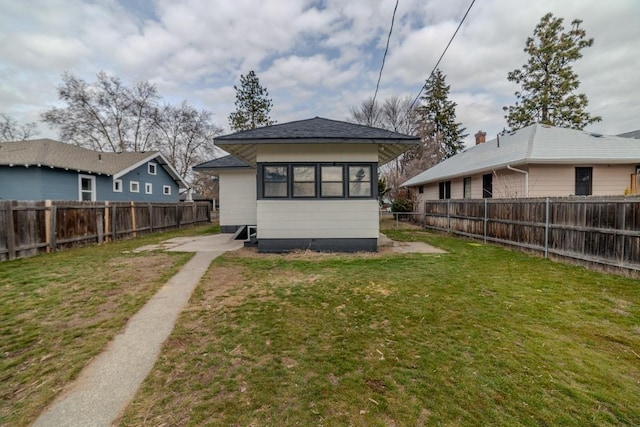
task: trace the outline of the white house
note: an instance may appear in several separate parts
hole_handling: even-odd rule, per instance
[[[258,247],[260,252],[281,252],[299,249],[326,251],[376,251],[379,234],[379,207],[377,199],[377,169],[418,142],[418,138],[381,129],[316,117],[311,119],[275,125],[236,133],[216,138],[215,144],[233,155],[199,165],[195,170],[216,170],[220,178],[220,223],[223,232],[231,232],[245,226],[256,226]]]
[[[425,201],[437,199],[547,197],[640,194],[638,175],[640,171],[640,140],[628,138],[535,124],[486,142],[484,132],[476,133],[476,145],[411,178],[401,185],[415,189],[418,197],[418,209],[422,210]]]

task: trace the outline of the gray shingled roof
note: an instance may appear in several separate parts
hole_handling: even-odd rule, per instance
[[[222,169],[237,169],[252,168],[252,166],[240,159],[231,155],[227,155],[222,157],[211,160],[197,165],[192,168],[194,170],[202,170],[213,169],[217,170]]]
[[[622,137],[629,138],[640,139],[640,130],[636,130],[634,131],[628,132],[617,135],[617,136]]]
[[[640,140],[569,129],[551,127],[546,125],[534,124],[512,133],[472,147],[419,174],[402,184],[404,186],[415,186],[504,168],[508,165],[514,166],[529,164],[605,164],[640,163]]]
[[[0,165],[9,166],[44,166],[112,176],[120,175],[150,160],[157,161],[183,188],[188,186],[160,153],[155,151],[143,152],[125,152],[121,153],[105,152],[99,152],[49,139],[40,139],[36,140],[16,141],[0,143]]]
[[[215,143],[227,151],[251,164],[255,164],[256,145],[265,144],[377,144],[381,164],[388,162],[412,146],[418,143],[419,138],[413,136],[362,125],[315,117],[315,118],[274,125],[235,133],[215,138]]]

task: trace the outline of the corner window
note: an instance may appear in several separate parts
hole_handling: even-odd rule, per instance
[[[440,182],[439,185],[439,199],[450,199],[451,197],[451,181],[447,181],[445,182]]]
[[[292,194],[294,198],[302,197],[316,197],[316,169],[315,165],[308,166],[292,166],[293,180]]]
[[[424,192],[424,185],[420,185],[418,188],[418,192],[419,194],[423,194]]]
[[[148,163],[148,173],[151,175],[156,175],[157,173],[157,164],[155,163],[150,163],[152,162]]]
[[[472,181],[471,177],[465,177],[463,181],[463,197],[466,199],[471,198],[471,181]]]
[[[171,195],[171,186],[165,185],[163,187],[163,195]]]
[[[575,195],[592,195],[592,189],[593,167],[575,167]]]
[[[79,201],[96,201],[96,181],[94,176],[88,175],[79,175]]]
[[[113,181],[113,191],[116,192],[122,192],[122,180],[118,179],[117,179]]]
[[[145,183],[145,194],[152,194],[153,192],[153,190],[152,183]]]
[[[263,194],[265,198],[284,198],[288,197],[288,166],[275,166],[271,165],[269,166],[264,166],[263,174],[264,182]]]
[[[371,165],[364,165],[360,166],[348,166],[349,176],[349,197],[371,197],[372,193],[372,182]]]
[[[483,182],[483,198],[492,198],[492,179],[493,175],[491,174],[486,174],[482,176]]]
[[[343,166],[321,166],[321,197],[343,197],[344,193],[343,178]]]
[[[140,189],[139,182],[135,181],[131,181],[130,184],[130,189],[129,191],[133,193],[139,193]]]

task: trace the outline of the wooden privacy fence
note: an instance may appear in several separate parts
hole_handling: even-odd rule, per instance
[[[461,235],[519,247],[544,253],[545,257],[554,256],[572,259],[577,261],[621,268],[635,273],[640,272],[640,198],[547,198],[541,199],[439,200],[426,202],[425,224],[427,228],[450,232]]]
[[[187,203],[97,202],[61,202],[48,201],[0,201],[0,261],[31,256],[41,253],[96,243],[101,243],[135,236],[141,233],[147,233],[180,227],[185,225],[210,222],[210,206],[208,202]]]

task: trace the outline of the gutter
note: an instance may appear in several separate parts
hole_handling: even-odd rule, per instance
[[[528,171],[526,171],[512,167],[511,165],[506,165],[507,169],[513,171],[525,174],[525,197],[529,197],[529,175]]]

